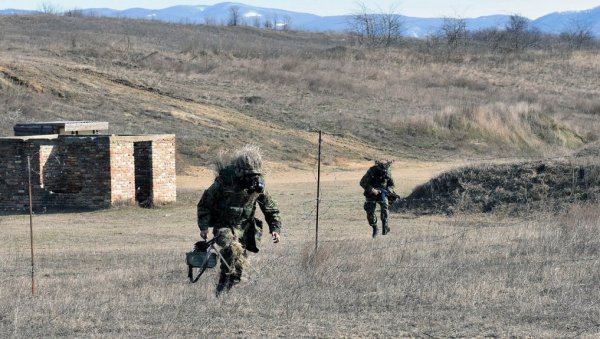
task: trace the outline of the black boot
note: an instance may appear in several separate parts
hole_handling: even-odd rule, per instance
[[[376,238],[379,232],[378,227],[376,226],[372,226],[373,231],[372,234],[372,238]]]
[[[382,226],[382,235],[385,235],[389,233],[390,232],[390,228],[387,222],[384,222]]]

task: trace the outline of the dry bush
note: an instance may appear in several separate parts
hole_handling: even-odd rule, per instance
[[[396,127],[406,133],[416,136],[436,137],[442,140],[449,139],[465,139],[488,143],[501,148],[505,147],[518,149],[522,151],[538,151],[548,145],[572,148],[580,147],[584,142],[583,137],[556,122],[553,118],[543,113],[540,105],[523,102],[519,102],[513,105],[498,103],[476,107],[471,106],[461,107],[446,106],[441,112],[429,117],[423,117],[419,116],[401,119],[396,123]]]

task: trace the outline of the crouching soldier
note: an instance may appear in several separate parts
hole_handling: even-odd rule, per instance
[[[398,197],[394,191],[394,182],[392,177],[390,168],[393,161],[376,160],[374,166],[370,167],[366,173],[361,179],[360,184],[364,191],[365,201],[364,206],[367,216],[368,223],[372,228],[372,237],[375,238],[379,233],[377,217],[375,213],[377,204],[380,204],[380,212],[382,227],[382,234],[385,235],[390,231],[388,220],[388,213],[390,200],[394,200]]]
[[[219,281],[217,287],[217,296],[222,292],[228,290],[241,280],[243,268],[247,265],[246,255],[247,251],[255,253],[259,251],[258,246],[262,233],[262,221],[255,218],[256,206],[260,207],[267,223],[274,242],[278,243],[280,239],[281,222],[278,207],[265,188],[265,184],[262,172],[262,159],[259,149],[254,146],[246,146],[234,152],[222,152],[216,162],[216,168],[218,175],[211,186],[204,193],[197,206],[197,217],[201,237],[207,239],[209,226],[213,228],[213,235],[217,243],[221,248],[220,254],[226,262],[221,262]]]

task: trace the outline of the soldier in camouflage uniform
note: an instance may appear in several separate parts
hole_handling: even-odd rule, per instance
[[[222,153],[217,164],[218,175],[214,182],[204,193],[197,206],[198,224],[202,238],[207,239],[209,226],[213,228],[213,235],[216,239],[216,243],[221,247],[221,254],[227,263],[221,263],[219,281],[217,287],[217,296],[223,291],[227,290],[240,281],[243,268],[247,265],[246,250],[257,254],[263,226],[262,221],[255,218],[256,206],[259,206],[267,222],[272,239],[276,244],[280,239],[281,221],[278,206],[266,190],[261,169],[261,158],[258,148],[251,146],[247,146],[233,153]]]
[[[380,213],[382,225],[382,234],[385,235],[390,231],[388,220],[389,201],[387,196],[381,192],[382,188],[390,193],[394,193],[394,182],[392,177],[390,168],[392,161],[376,160],[374,166],[370,167],[366,173],[361,179],[360,184],[363,189],[366,200],[364,204],[364,208],[367,214],[367,219],[373,231],[372,236],[374,239],[379,233],[376,214],[376,205],[380,204]]]

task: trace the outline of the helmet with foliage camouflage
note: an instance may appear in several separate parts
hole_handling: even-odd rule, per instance
[[[234,176],[239,177],[257,175],[262,175],[262,155],[259,147],[254,145],[247,145],[234,151],[221,151],[217,157],[216,168],[217,173],[221,174],[225,170],[230,170]]]
[[[374,161],[375,162],[375,166],[379,175],[383,176],[388,175],[391,165],[394,161],[393,160],[383,159],[379,159]]]
[[[374,161],[376,166],[380,169],[386,171],[389,169],[394,160],[380,159]]]

